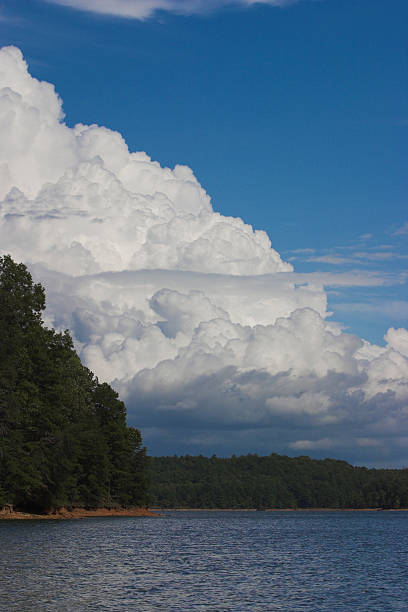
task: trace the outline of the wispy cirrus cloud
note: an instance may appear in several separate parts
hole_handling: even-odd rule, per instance
[[[408,318],[407,304],[408,290],[407,282],[408,276],[407,266],[408,252],[404,238],[408,230],[408,222],[396,231],[390,231],[385,228],[383,235],[364,234],[356,237],[350,244],[317,249],[298,249],[286,252],[288,260],[307,275],[310,283],[312,278],[318,279],[326,289],[328,298],[328,309],[345,324],[344,329],[353,328],[356,321],[363,321],[367,328],[377,321],[386,319],[397,325],[405,325]],[[390,290],[386,287],[396,287]]]
[[[408,234],[408,222],[405,222],[403,225],[393,232],[393,235],[396,236],[404,235]]]
[[[315,252],[315,249],[313,248],[299,248],[301,249],[296,249],[292,251],[291,252],[295,254],[311,254]]]
[[[256,4],[263,4],[278,7],[288,6],[302,0],[43,0],[48,2],[77,9],[100,14],[111,15],[126,18],[143,20],[152,16],[158,11],[164,11],[175,14],[184,15],[202,14],[231,6],[249,7]]]
[[[408,318],[408,301],[400,300],[391,300],[377,299],[371,303],[363,302],[343,303],[337,304],[337,311],[360,312],[365,314],[370,313],[374,313],[405,322]]]
[[[4,6],[0,5],[0,23],[5,22],[9,24],[16,24],[21,23],[22,20],[21,17],[15,15],[11,16],[10,14],[7,14]]]
[[[371,252],[367,251],[368,252],[355,252],[346,257],[335,253],[331,254],[320,255],[307,257],[306,261],[309,262],[331,264],[331,265],[358,264],[360,265],[365,263],[390,261],[395,260],[404,260],[408,259],[408,255],[393,252],[383,251],[375,251]],[[289,259],[292,260],[297,258],[295,256]]]
[[[340,265],[352,263],[356,263],[354,259],[350,257],[345,257],[337,255],[319,255],[321,256],[308,257],[306,261],[311,262],[322,263],[334,265]]]
[[[311,263],[318,263],[334,265],[367,265],[384,262],[385,263],[408,259],[408,254],[399,237],[408,234],[408,222],[391,233],[391,244],[379,243],[373,243],[375,237],[371,234],[365,234],[357,238],[353,243],[346,245],[339,245],[328,248],[319,249],[307,248],[299,248],[285,252],[289,261],[301,261]]]
[[[358,252],[354,253],[355,257],[361,260],[380,261],[402,259],[408,259],[408,255],[392,252],[376,251],[378,252]]]
[[[360,234],[359,239],[361,242],[365,242],[371,240],[373,238],[373,234],[369,233],[365,233],[361,235]]]

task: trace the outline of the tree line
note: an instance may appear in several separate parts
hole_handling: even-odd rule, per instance
[[[408,470],[369,469],[333,459],[313,460],[306,456],[294,458],[273,454],[263,457],[256,454],[227,458],[197,456],[147,457],[139,429],[126,426],[126,407],[107,383],[100,383],[93,373],[81,364],[68,331],[60,333],[45,326],[41,315],[45,307],[45,292],[41,284],[34,284],[28,269],[7,255],[0,258],[0,509],[7,504],[25,512],[45,512],[58,507],[122,507],[151,505],[158,507],[215,508],[393,508],[408,507]]]
[[[151,495],[151,507],[174,508],[394,508],[408,508],[408,469],[369,469],[362,467],[354,467],[346,462],[332,459],[313,460],[306,456],[292,458],[275,454],[267,456],[249,455],[227,458],[193,456],[151,457],[152,480]]]
[[[57,507],[85,507],[146,506],[148,502],[149,474],[146,450],[143,446],[140,431],[126,426],[126,409],[116,393],[108,384],[99,382],[92,372],[81,364],[68,331],[60,333],[46,327],[41,317],[45,306],[45,293],[41,284],[35,284],[25,265],[15,263],[9,255],[0,258],[0,508],[8,503],[16,509],[31,512],[45,512]]]

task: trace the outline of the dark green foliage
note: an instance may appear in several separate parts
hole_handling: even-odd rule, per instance
[[[115,506],[146,505],[148,500],[147,459],[139,431],[126,427],[126,409],[110,385],[99,383],[92,373],[82,365],[74,349],[69,333],[58,333],[43,326],[41,314],[45,306],[45,295],[42,286],[33,284],[31,276],[23,264],[17,264],[8,256],[0,257],[0,505],[12,504],[18,509],[41,512],[58,506]]]
[[[154,507],[217,508],[392,508],[408,507],[408,469],[399,470],[385,469],[380,470],[354,467],[345,462],[331,459],[313,460],[308,457],[292,458],[275,454],[263,457],[253,454],[245,456],[227,458],[181,456],[151,458],[152,480],[151,502]]]

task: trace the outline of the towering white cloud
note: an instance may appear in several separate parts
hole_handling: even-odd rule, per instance
[[[265,232],[255,231],[238,218],[225,217],[213,211],[209,198],[188,167],[163,168],[144,153],[130,153],[121,135],[104,127],[79,125],[72,129],[64,125],[61,102],[51,85],[32,78],[19,50],[8,46],[0,51],[0,251],[26,262],[48,290],[47,322],[61,328],[70,327],[83,361],[103,379],[112,382],[126,400],[131,419],[144,428],[146,441],[156,453],[196,448],[201,451],[267,450],[336,448],[336,454],[350,453],[350,446],[359,447],[372,462],[381,450],[385,457],[408,433],[408,331],[389,329],[386,348],[376,347],[342,331],[327,319],[325,290],[315,278],[300,278],[275,250]]]
[[[157,11],[165,11],[182,15],[187,15],[198,14],[219,9],[228,6],[249,6],[257,4],[265,4],[273,6],[284,6],[300,0],[44,0],[46,1],[77,9],[103,14],[113,15],[127,18],[140,19],[144,19],[150,17]]]

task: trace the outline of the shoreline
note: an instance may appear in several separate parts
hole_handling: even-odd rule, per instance
[[[267,508],[260,510],[253,508],[172,508],[154,507],[152,508],[119,508],[115,509],[101,508],[92,509],[76,508],[69,510],[65,508],[60,508],[49,513],[45,514],[38,514],[22,512],[11,509],[6,509],[0,510],[0,521],[5,520],[13,521],[26,520],[68,520],[73,519],[125,517],[157,517],[162,516],[166,512],[279,512],[299,512],[303,513],[312,512],[408,512],[408,508],[318,508]]]
[[[171,512],[199,512],[203,511],[208,512],[373,512],[408,511],[408,508],[380,508],[382,507],[374,508],[327,508],[323,507],[309,508],[265,508],[261,510],[253,508],[186,508],[188,507],[180,508],[172,508],[154,507],[150,509],[154,512]]]
[[[93,509],[75,508],[69,510],[65,508],[60,508],[47,514],[38,514],[22,512],[8,509],[0,512],[0,520],[61,520],[78,519],[102,517],[157,517],[158,513],[145,508],[120,508],[116,509],[100,508]]]

